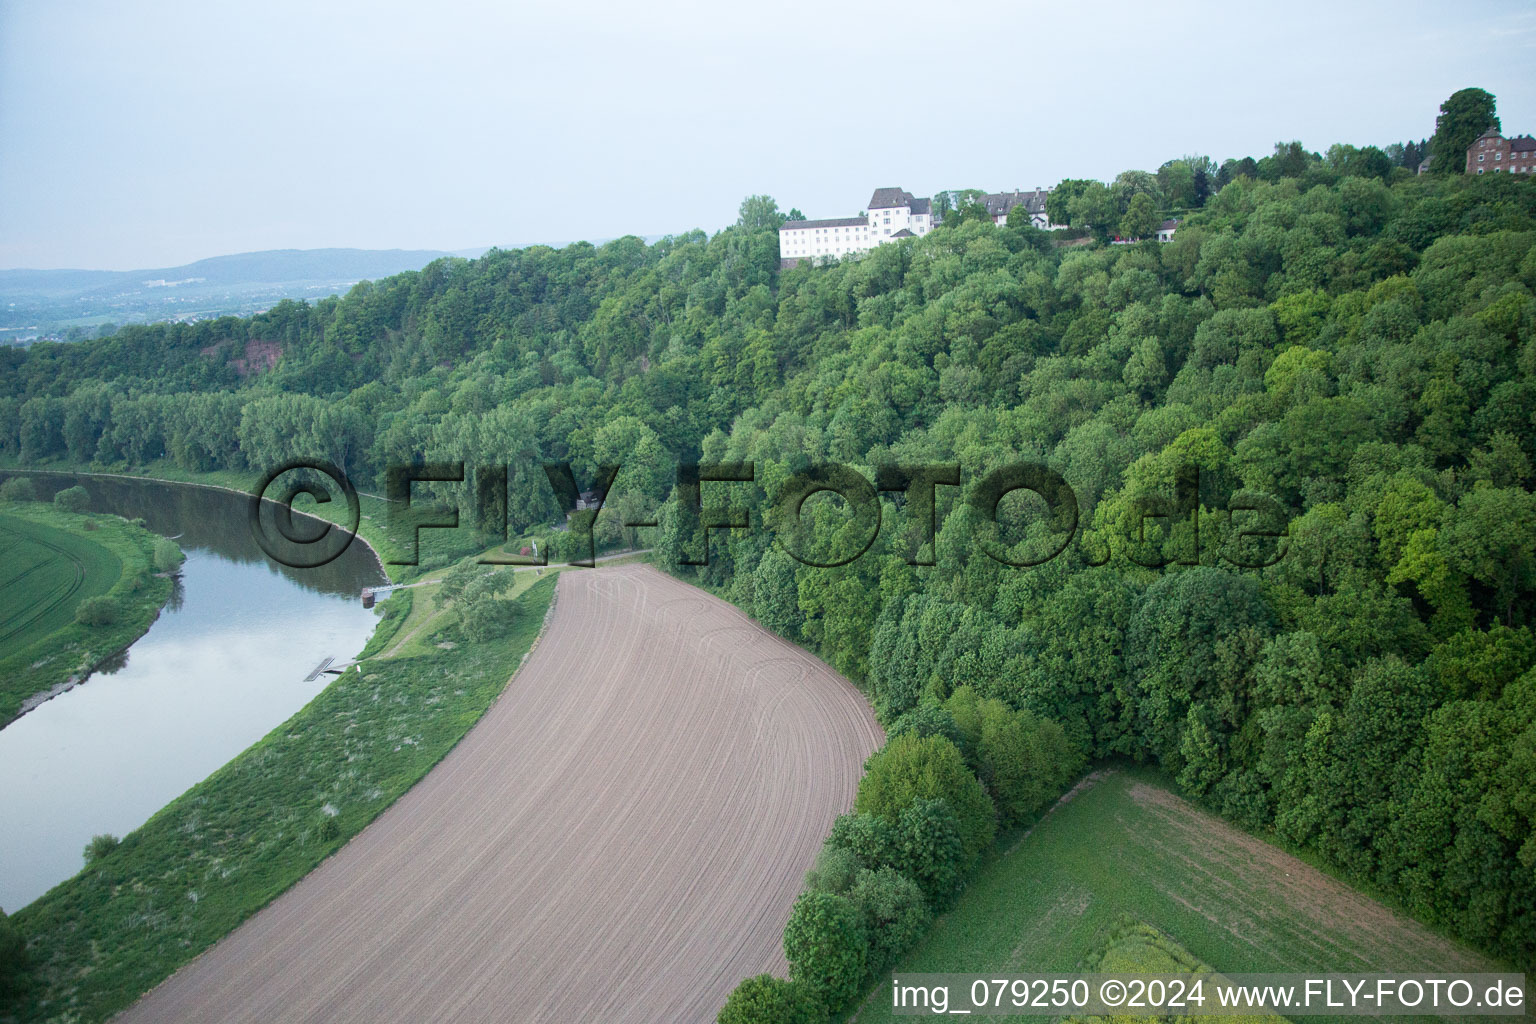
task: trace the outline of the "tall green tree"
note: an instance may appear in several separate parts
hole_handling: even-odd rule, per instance
[[[1496,112],[1496,98],[1482,88],[1465,88],[1454,93],[1441,105],[1434,135],[1430,141],[1430,149],[1436,158],[1431,165],[1431,173],[1443,175],[1464,174],[1466,151],[1479,135],[1490,129],[1501,131],[1501,123]]]

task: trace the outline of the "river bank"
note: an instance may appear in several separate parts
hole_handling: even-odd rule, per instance
[[[430,656],[364,660],[343,673],[291,718],[128,834],[117,848],[11,917],[28,942],[27,989],[0,1010],[0,1020],[43,1021],[67,1015],[86,1022],[105,1020],[196,956],[304,876],[387,808],[455,746],[502,692],[541,630],[556,582],[551,574],[516,599],[520,610],[504,636],[490,643],[434,647]]]
[[[181,486],[206,488],[250,498],[258,481],[257,475],[226,471],[192,473],[167,464],[154,464],[139,472],[108,471],[69,467],[38,468],[0,462],[0,479],[9,476],[87,478],[109,480],[150,481]],[[393,558],[398,554],[383,528],[376,524],[384,518],[388,500],[379,496],[359,492],[361,517],[354,541],[362,544],[372,556],[380,571],[393,583],[419,576],[418,567],[397,565],[385,561],[385,551]],[[294,508],[295,515],[340,526],[344,524],[341,515],[326,516],[334,510],[324,505],[314,504],[306,509]]]

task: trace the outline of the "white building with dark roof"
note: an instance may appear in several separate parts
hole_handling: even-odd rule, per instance
[[[779,231],[781,261],[833,259],[867,251],[884,242],[928,234],[935,225],[931,199],[915,197],[899,187],[875,189],[864,215],[857,217],[784,222]]]

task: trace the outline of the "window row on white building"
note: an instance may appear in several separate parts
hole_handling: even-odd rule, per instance
[[[780,255],[783,260],[838,258],[867,251],[884,242],[927,234],[934,226],[931,199],[915,197],[900,188],[881,188],[874,191],[864,216],[823,220],[787,221],[780,229]]]
[[[915,197],[899,187],[875,189],[866,213],[857,217],[817,220],[786,221],[779,230],[781,261],[831,259],[867,251],[885,242],[926,235],[938,223],[930,199]],[[982,201],[995,224],[1005,225],[1011,212],[1015,217],[1026,214],[1037,228],[1054,228],[1045,211],[1045,201],[1050,189],[1037,189],[1032,192],[999,193],[985,196]]]

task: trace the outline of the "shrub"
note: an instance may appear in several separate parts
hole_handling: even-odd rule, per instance
[[[992,802],[954,744],[942,736],[919,737],[911,732],[893,738],[866,762],[866,772],[860,782],[855,808],[858,812],[875,814],[894,824],[902,811],[914,798],[943,799],[954,812],[959,824],[961,839],[967,861],[981,853],[991,842],[995,833],[995,810]]]
[[[467,593],[458,603],[459,629],[465,638],[472,641],[483,642],[501,635],[515,622],[519,611],[519,605],[514,601],[501,599],[490,593]]]
[[[968,756],[968,746],[966,737],[958,725],[955,718],[946,707],[935,702],[930,697],[901,715],[892,723],[888,732],[888,738],[910,732],[922,737],[941,735],[953,742],[963,755]]]
[[[67,511],[78,513],[86,511],[90,504],[90,496],[84,487],[77,485],[60,491],[54,496],[53,503],[58,507]]]
[[[179,546],[172,539],[162,537],[155,540],[153,548],[153,563],[157,571],[167,573],[179,570],[184,561],[185,556]]]
[[[317,831],[319,840],[323,843],[335,842],[340,836],[340,829],[334,817],[327,815],[322,820]]]
[[[958,688],[945,705],[964,736],[978,775],[993,798],[1003,824],[1014,824],[1053,801],[1082,767],[1083,755],[1068,739],[1059,724],[1026,710],[1016,712],[998,699],[979,697],[971,686]]]
[[[943,800],[914,799],[901,813],[895,830],[896,842],[895,866],[919,885],[934,908],[948,906],[960,889],[966,857],[958,820],[952,809]]]
[[[920,938],[928,924],[929,914],[924,892],[914,881],[890,866],[875,870],[861,870],[847,896],[860,914],[867,941],[866,970],[869,977],[877,977]]]
[[[851,855],[860,870],[894,869],[914,881],[932,907],[945,907],[959,890],[965,858],[957,817],[945,801],[917,798],[903,808],[894,824],[870,814],[847,814],[836,819],[814,870],[807,876],[807,887],[814,887],[813,879],[827,887],[839,880],[835,872],[844,869],[845,862],[830,859],[831,850]],[[856,878],[839,888],[828,888],[824,891],[845,892]]]
[[[861,867],[872,868],[894,864],[898,855],[898,842],[895,828],[884,819],[870,814],[844,814],[835,820],[824,846],[847,850],[857,858]]]
[[[824,1019],[812,997],[802,984],[765,974],[743,980],[731,994],[717,1017],[717,1024],[817,1024]]]
[[[784,932],[784,947],[792,980],[803,985],[821,1008],[830,1014],[836,1014],[857,995],[865,981],[867,941],[857,908],[844,897],[822,892],[804,892],[797,899]]]
[[[812,869],[805,875],[804,886],[807,890],[839,894],[843,893],[852,887],[862,867],[860,860],[851,850],[829,844],[823,846]]]
[[[83,851],[84,860],[87,865],[94,863],[117,848],[120,843],[119,838],[111,834],[98,834],[87,843]]]
[[[84,598],[77,607],[75,617],[78,623],[88,626],[103,626],[115,624],[122,616],[122,607],[116,599],[105,595]]]
[[[38,496],[32,480],[26,477],[14,477],[0,484],[0,500],[13,501],[36,501]]]

